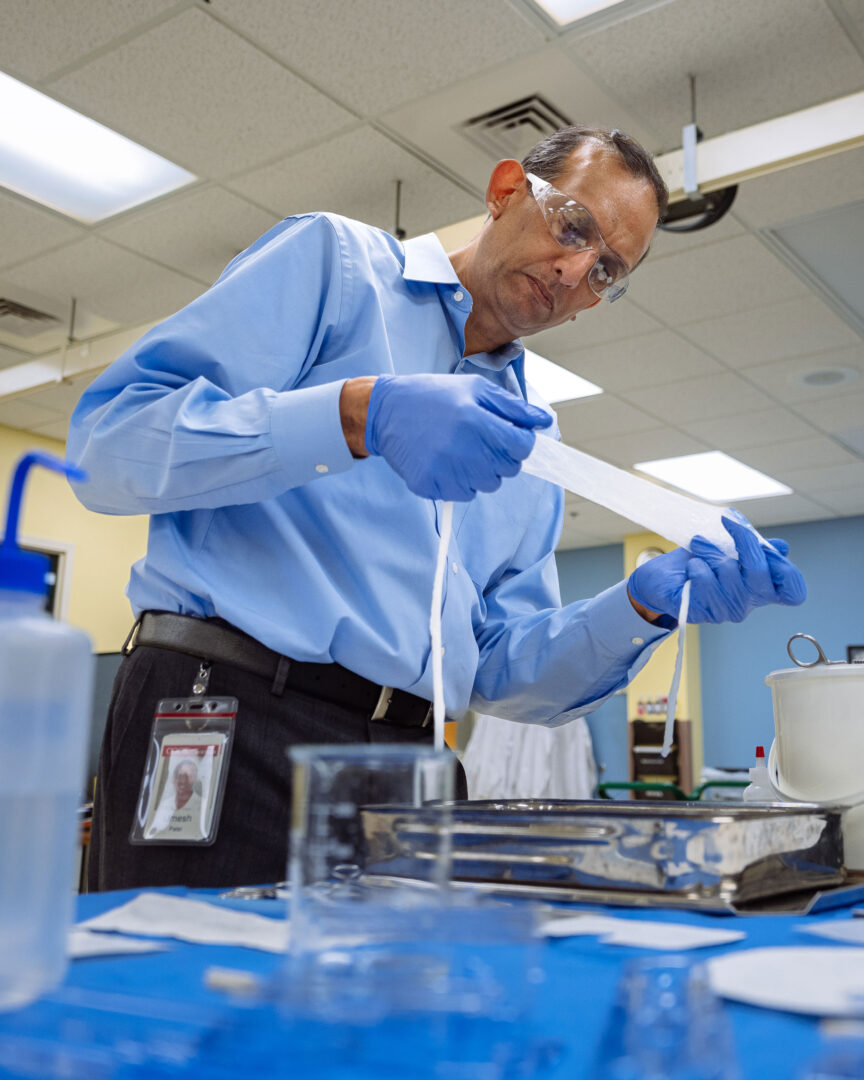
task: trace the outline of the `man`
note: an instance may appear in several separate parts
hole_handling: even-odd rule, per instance
[[[102,751],[90,871],[93,889],[168,884],[207,885],[275,881],[284,874],[290,784],[285,745],[316,742],[427,741],[432,682],[428,622],[441,502],[457,499],[442,612],[447,714],[457,718],[468,707],[529,722],[561,724],[590,710],[632,678],[674,624],[683,582],[693,580],[692,620],[740,618],[755,604],[803,600],[803,582],[782,547],[766,552],[741,523],[729,525],[742,551],[740,563],[705,543],[696,559],[684,550],[654,560],[621,586],[562,610],[553,555],[564,514],[561,490],[519,471],[538,430],[554,424],[549,411],[527,401],[520,336],[554,326],[625,290],[628,275],[645,255],[667,194],[648,154],[619,131],[569,127],[541,143],[523,162],[501,161],[493,170],[486,196],[489,217],[475,240],[448,257],[432,234],[401,244],[381,231],[332,215],[306,214],[283,221],[235,259],[209,291],[149,333],[92,384],[72,418],[68,454],[91,474],[78,493],[86,505],[103,513],[151,513],[148,555],[133,567],[128,593],[141,622],[119,674]],[[209,848],[130,847],[127,840],[157,700],[184,694],[206,669],[211,693],[239,700],[235,741],[216,842]]]
[[[171,777],[173,792],[166,789],[154,815],[154,819],[146,833],[151,837],[170,840],[202,839],[203,831],[203,805],[201,795],[194,789],[198,779],[198,764],[190,758],[180,760],[174,767]]]

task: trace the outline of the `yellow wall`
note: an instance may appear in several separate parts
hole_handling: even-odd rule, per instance
[[[131,610],[124,592],[131,564],[143,555],[146,547],[147,517],[117,517],[92,513],[79,503],[63,477],[39,468],[31,470],[24,492],[24,506],[19,531],[22,536],[74,545],[67,620],[90,634],[96,652],[118,651],[132,624]],[[63,442],[0,426],[0,476],[2,483],[4,516],[12,470],[22,454],[32,449],[41,449],[63,458],[65,449]]]
[[[703,765],[699,637],[699,626],[688,625],[686,629],[685,650],[679,691],[677,717],[691,722],[691,732],[694,774],[697,779]],[[673,676],[678,640],[677,634],[671,636],[657,648],[648,663],[636,676],[627,688],[628,720],[637,718],[637,704],[639,700],[662,698],[668,695]],[[624,546],[625,575],[629,575],[635,568],[637,554],[648,546],[670,552],[676,545],[652,532],[627,535]]]

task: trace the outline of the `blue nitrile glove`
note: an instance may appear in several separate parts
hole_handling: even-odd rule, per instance
[[[689,551],[680,548],[650,560],[631,574],[627,585],[631,598],[651,610],[677,619],[683,585],[688,578],[692,583],[688,617],[690,623],[742,622],[751,609],[771,603],[798,605],[806,599],[806,588],[803,577],[795,565],[786,558],[789,548],[783,539],[768,540],[777,552],[765,548],[740,514],[740,522],[724,515],[722,524],[734,539],[739,559],[731,557],[701,536],[694,537]]]
[[[552,416],[478,375],[422,375],[378,376],[372,390],[366,419],[365,440],[368,453],[382,456],[405,481],[410,490],[421,497],[460,501],[472,500],[477,493],[497,490],[503,478],[515,476],[534,445],[534,428],[550,426]]]

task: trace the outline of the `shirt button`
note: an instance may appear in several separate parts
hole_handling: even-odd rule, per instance
[[[452,565],[452,571],[455,575],[458,571],[458,565],[454,563]]]
[[[633,637],[631,640],[633,645],[640,646],[644,644],[644,639],[641,637]]]
[[[329,467],[325,464],[317,464],[315,467],[315,471],[320,474],[323,474],[329,472]]]
[[[458,302],[464,298],[464,294],[461,290],[457,290],[453,295],[453,299]]]

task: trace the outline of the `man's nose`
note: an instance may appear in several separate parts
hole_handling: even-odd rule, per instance
[[[562,250],[555,263],[555,271],[561,284],[567,287],[577,287],[585,278],[595,263],[599,254],[591,248],[576,250]]]

